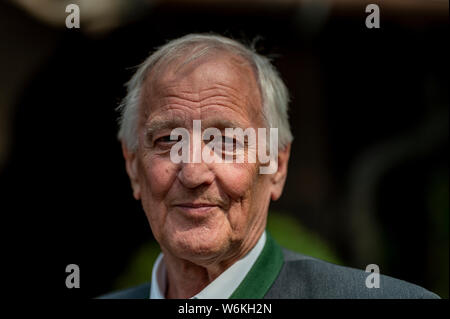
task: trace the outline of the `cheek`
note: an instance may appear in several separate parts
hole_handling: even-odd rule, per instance
[[[248,164],[220,164],[216,169],[216,175],[223,189],[233,202],[237,201],[241,201],[245,199],[250,191],[253,184],[256,170],[256,165]]]
[[[176,170],[173,164],[168,160],[160,157],[152,156],[147,156],[141,161],[140,170],[140,174],[141,178],[140,182],[141,186],[141,203],[154,236],[158,241],[161,239],[163,227],[167,216],[167,211],[164,200],[176,176]]]
[[[227,195],[231,201],[227,216],[229,223],[235,234],[239,237],[247,230],[251,223],[252,217],[255,213],[254,207],[253,189],[256,185],[257,181],[256,168],[256,164],[250,164],[227,164],[217,171],[217,175],[221,188]]]
[[[247,232],[257,223],[260,223],[267,210],[267,203],[270,196],[270,186],[268,182],[268,175],[258,175],[258,165],[246,164],[240,164],[226,165],[217,171],[217,176],[220,181],[222,190],[230,197],[231,205],[227,215],[228,221],[236,237],[246,236]]]
[[[143,178],[141,182],[142,186],[142,201],[145,207],[148,202],[153,205],[158,204],[157,201],[162,201],[169,190],[176,176],[176,166],[169,160],[164,158],[153,156],[144,157],[141,163],[141,170]]]

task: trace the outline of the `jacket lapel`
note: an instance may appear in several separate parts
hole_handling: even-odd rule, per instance
[[[259,299],[263,298],[270,288],[280,272],[283,265],[284,259],[281,248],[267,232],[267,237],[265,245],[259,257],[242,282],[229,298],[232,299]]]

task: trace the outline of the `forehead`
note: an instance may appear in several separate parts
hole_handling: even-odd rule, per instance
[[[253,67],[243,58],[226,52],[212,52],[187,63],[183,62],[190,57],[176,59],[165,65],[159,66],[150,71],[143,86],[142,105],[146,115],[172,110],[189,112],[190,111],[204,114],[227,115],[239,114],[243,116],[256,118],[255,114],[261,113],[261,101],[260,92]]]

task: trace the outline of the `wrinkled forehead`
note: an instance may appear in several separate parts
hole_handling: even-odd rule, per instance
[[[218,90],[226,97],[242,102],[242,107],[246,107],[249,114],[260,113],[262,104],[260,90],[254,68],[247,60],[237,54],[212,49],[202,54],[198,54],[187,51],[184,56],[178,56],[167,61],[163,60],[156,64],[148,73],[143,86],[142,103],[146,113],[151,112],[152,107],[158,105],[157,101],[168,96],[175,96],[178,94],[189,94],[200,97],[214,90]]]

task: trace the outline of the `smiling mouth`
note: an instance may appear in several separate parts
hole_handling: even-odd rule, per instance
[[[215,208],[219,207],[218,205],[207,203],[180,203],[182,204],[177,204],[173,206],[180,210],[184,213],[193,216],[199,216],[197,217],[205,216],[205,214],[211,211]]]

